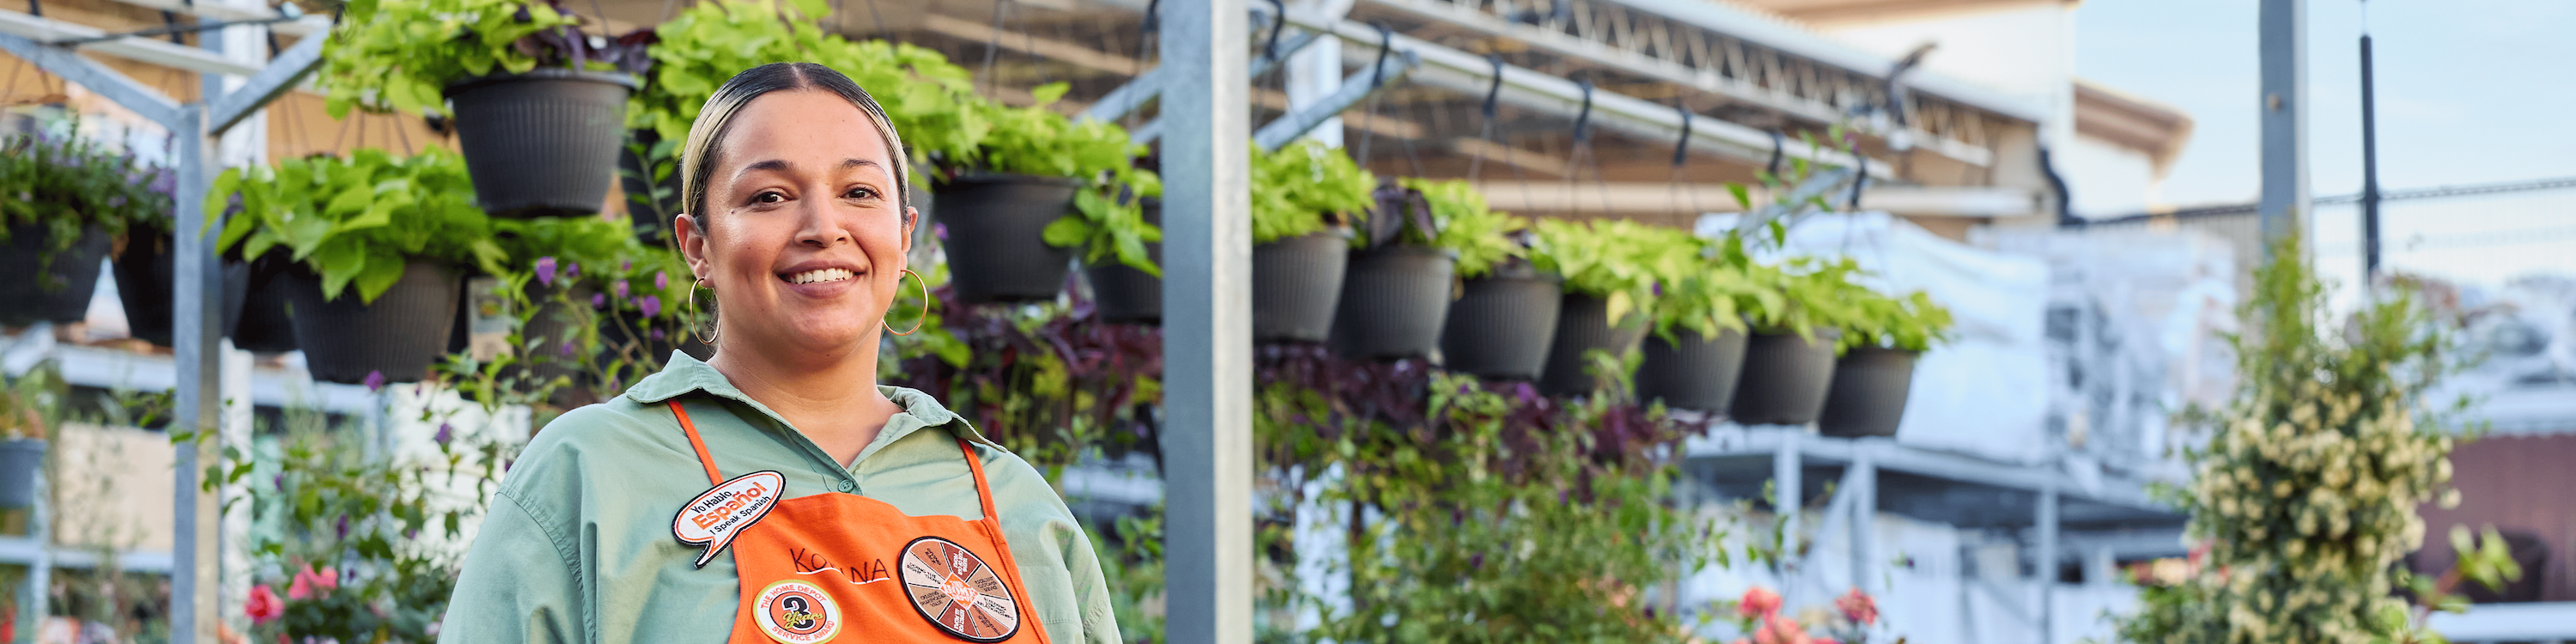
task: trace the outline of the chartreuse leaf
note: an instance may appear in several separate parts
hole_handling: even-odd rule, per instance
[[[369,262],[355,277],[355,283],[364,303],[371,304],[386,291],[404,276],[406,265],[398,258],[377,258]]]

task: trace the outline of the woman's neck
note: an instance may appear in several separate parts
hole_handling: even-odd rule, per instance
[[[847,352],[819,354],[790,347],[765,347],[756,342],[725,342],[708,362],[740,391],[772,409],[846,468],[881,432],[890,417],[903,409],[876,388],[877,343],[873,337]]]

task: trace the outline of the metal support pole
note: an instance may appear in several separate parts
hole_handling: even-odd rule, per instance
[[[208,225],[210,215],[202,206],[211,183],[214,160],[202,124],[203,106],[193,104],[183,108],[183,127],[175,128],[177,180],[175,264],[177,271],[173,317],[176,371],[174,431],[195,433],[199,440],[175,445],[173,570],[170,642],[177,644],[215,641],[217,560],[217,509],[212,496],[200,490],[200,470],[221,453],[210,434],[218,429],[220,415],[219,360],[220,326],[207,323],[216,319],[218,299],[208,296],[221,293],[213,235],[221,226]]]
[[[2259,11],[2260,42],[2262,151],[2262,191],[2259,208],[2262,234],[2267,244],[2283,235],[2309,228],[2311,198],[2308,179],[2304,30],[2305,0],[2261,0]]]
[[[1774,453],[1774,511],[1780,523],[1780,557],[1782,572],[1780,593],[1785,597],[1790,596],[1797,578],[1797,544],[1799,531],[1798,518],[1803,504],[1802,491],[1802,459],[1799,442],[1802,434],[1794,429],[1781,432],[1781,440]]]
[[[2058,584],[2059,538],[2059,489],[2053,477],[2039,491],[2035,521],[2037,535],[2035,580],[2039,589],[2039,606],[2035,615],[2042,637],[2041,644],[2057,644],[2058,640],[2054,615],[2054,590]]]
[[[2373,45],[2371,37],[2365,32],[2360,38],[2362,140],[2363,146],[2364,184],[2361,199],[2363,225],[2364,269],[2362,275],[2365,287],[2378,274],[2381,258],[2381,242],[2379,205],[2381,199],[2376,160],[2375,96],[2373,62]]]
[[[1419,56],[1409,50],[1388,57],[1371,68],[1361,70],[1343,79],[1339,88],[1332,93],[1282,116],[1261,128],[1253,137],[1263,150],[1274,150],[1291,142],[1329,121],[1378,90],[1385,88],[1419,63]]]
[[[1253,632],[1253,562],[1251,401],[1249,159],[1244,143],[1249,135],[1247,52],[1230,37],[1249,28],[1243,0],[1158,3],[1162,68],[1169,90],[1162,95],[1164,204],[1166,424],[1167,526],[1168,641],[1198,644],[1250,644]]]
[[[1872,582],[1879,567],[1875,541],[1875,529],[1877,473],[1874,461],[1874,451],[1869,444],[1855,445],[1851,473],[1847,476],[1853,497],[1851,512],[1851,545],[1852,587],[1874,596],[1879,591]]]

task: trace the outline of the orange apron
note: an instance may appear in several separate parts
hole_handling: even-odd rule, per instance
[[[908,516],[886,502],[833,491],[781,500],[784,476],[767,470],[724,480],[685,410],[676,400],[669,403],[715,488],[683,507],[673,529],[684,544],[710,548],[701,565],[729,543],[739,572],[740,606],[729,642],[734,644],[852,642],[1008,642],[1046,644],[1050,642],[1036,618],[1028,614],[1025,588],[999,525],[981,464],[964,438],[958,441],[972,475],[984,518],[971,522],[955,516]]]

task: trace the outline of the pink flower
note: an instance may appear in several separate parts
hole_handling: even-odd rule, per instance
[[[1754,644],[1814,644],[1802,626],[1792,619],[1775,616],[1766,616],[1763,623],[1753,636]]]
[[[283,602],[271,589],[267,584],[253,586],[245,606],[245,611],[255,624],[264,623],[281,618],[284,612]]]
[[[1878,612],[1874,598],[1864,593],[1859,588],[1854,588],[1834,601],[1836,607],[1845,618],[1856,624],[1866,625],[1874,623],[1878,616]]]
[[[1778,594],[1764,587],[1756,586],[1747,590],[1737,606],[1737,611],[1743,618],[1768,618],[1776,614],[1781,609],[1782,599]]]
[[[286,598],[299,601],[313,598],[321,593],[336,589],[337,585],[337,575],[334,569],[326,567],[317,572],[308,563],[302,569],[293,575]]]

